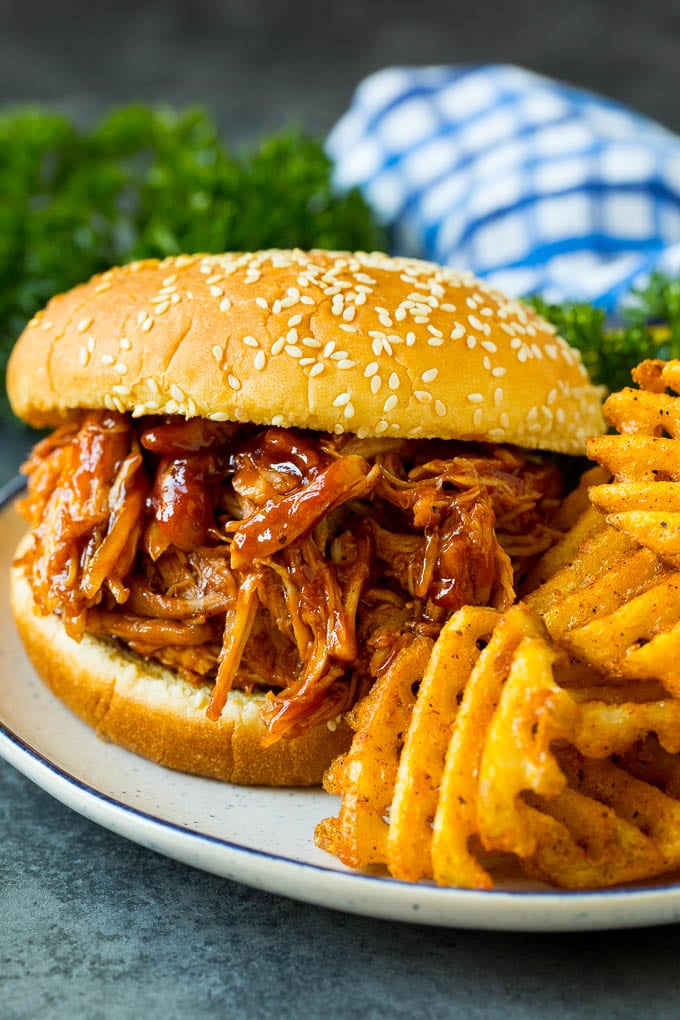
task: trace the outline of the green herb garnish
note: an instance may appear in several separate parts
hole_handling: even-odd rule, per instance
[[[331,186],[331,164],[319,141],[291,129],[270,138],[245,155],[236,155],[225,146],[212,119],[202,110],[178,111],[132,106],[117,110],[89,130],[79,130],[68,118],[42,109],[11,111],[0,115],[0,371],[4,370],[9,352],[28,319],[54,294],[68,289],[97,272],[134,259],[190,252],[214,252],[279,247],[358,249],[384,249],[385,237],[374,215],[357,190],[338,196]]]
[[[631,369],[646,358],[670,359],[680,357],[680,280],[655,272],[644,286],[634,289],[620,316],[620,322],[610,323],[603,310],[586,303],[547,304],[541,297],[533,297],[527,301],[556,327],[559,333],[572,345],[580,350],[585,364],[593,380],[613,392],[631,384]]]

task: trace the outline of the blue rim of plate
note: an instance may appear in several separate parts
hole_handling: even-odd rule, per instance
[[[297,900],[372,917],[452,927],[478,928],[482,930],[565,931],[647,926],[680,922],[680,882],[648,884],[607,889],[570,891],[499,888],[484,891],[438,887],[428,883],[409,884],[390,877],[355,871],[346,871],[248,846],[181,825],[135,807],[100,790],[57,765],[19,736],[0,718],[0,757],[46,792],[75,812],[127,839],[205,871]],[[328,879],[342,888],[359,893],[367,886],[383,891],[382,899],[398,890],[404,901],[393,914],[335,902],[337,896],[325,901],[281,888],[279,882],[275,885],[227,875],[222,871],[190,861],[144,839],[121,832],[114,823],[119,817],[135,821],[139,826],[172,834],[182,843],[216,847],[239,857],[265,861],[283,867],[288,873],[309,872]],[[502,905],[539,909],[551,919],[532,928],[531,923],[512,924],[513,918],[499,915],[491,925],[483,916],[478,924],[471,924],[456,918],[457,903],[484,906],[484,916]],[[621,904],[624,908],[631,900],[640,908],[640,917],[617,917],[615,911],[589,921],[589,912],[594,908]],[[25,480],[18,475],[0,487],[0,513],[25,486]],[[440,921],[419,916],[429,899],[444,907]],[[39,783],[34,774],[45,774],[55,782],[48,788]],[[661,914],[651,915],[644,907],[661,906]],[[445,919],[447,899],[452,901],[451,917]],[[73,793],[85,798],[84,805],[74,801]],[[87,807],[104,809],[92,813]],[[671,902],[658,903],[667,896]],[[410,911],[402,909],[410,903]]]

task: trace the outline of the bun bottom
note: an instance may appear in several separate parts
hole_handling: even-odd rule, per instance
[[[70,638],[57,615],[42,616],[36,609],[30,586],[20,567],[12,568],[10,587],[11,607],[18,631],[36,672],[59,699],[103,738],[171,769],[241,785],[286,786],[319,786],[323,773],[334,757],[346,750],[353,734],[344,722],[332,731],[324,723],[293,739],[283,738],[267,748],[261,747],[266,730],[260,711],[264,695],[232,691],[221,719],[213,723],[205,715],[211,688],[208,684],[198,688],[157,663],[147,661],[107,639],[86,634],[79,643]]]

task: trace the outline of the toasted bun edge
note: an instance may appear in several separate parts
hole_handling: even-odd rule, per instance
[[[36,672],[57,697],[102,738],[168,768],[239,785],[282,786],[319,786],[324,772],[334,758],[348,749],[352,733],[343,721],[333,731],[324,723],[295,738],[283,738],[265,749],[261,744],[266,731],[260,712],[264,696],[232,691],[221,719],[212,723],[205,715],[210,686],[198,688],[159,664],[147,662],[113,642],[87,633],[79,643],[70,638],[57,615],[40,615],[35,606],[30,586],[21,568],[14,566],[10,578],[10,603],[18,632]]]
[[[8,369],[8,392],[15,412],[34,426],[54,425],[81,409],[104,408],[140,415],[169,414],[371,436],[480,440],[582,454],[586,437],[603,432],[600,390],[589,381],[580,357],[541,317],[522,303],[507,298],[474,276],[417,259],[392,258],[380,253],[274,250],[264,252],[182,256],[137,262],[112,269],[54,299],[31,320],[13,350]]]

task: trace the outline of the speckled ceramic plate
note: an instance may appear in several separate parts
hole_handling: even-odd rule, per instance
[[[252,886],[327,907],[388,919],[457,927],[528,931],[615,928],[680,921],[680,884],[587,893],[565,893],[506,887],[487,892],[437,888],[427,884],[411,885],[385,877],[353,873],[314,846],[312,835],[316,822],[337,810],[334,800],[320,791],[274,790],[235,787],[171,772],[103,742],[60,704],[35,676],[12,626],[6,584],[0,590],[0,755],[62,803],[97,823],[144,846],[198,868]],[[18,484],[0,491],[0,564],[6,574],[23,527],[10,503]]]

